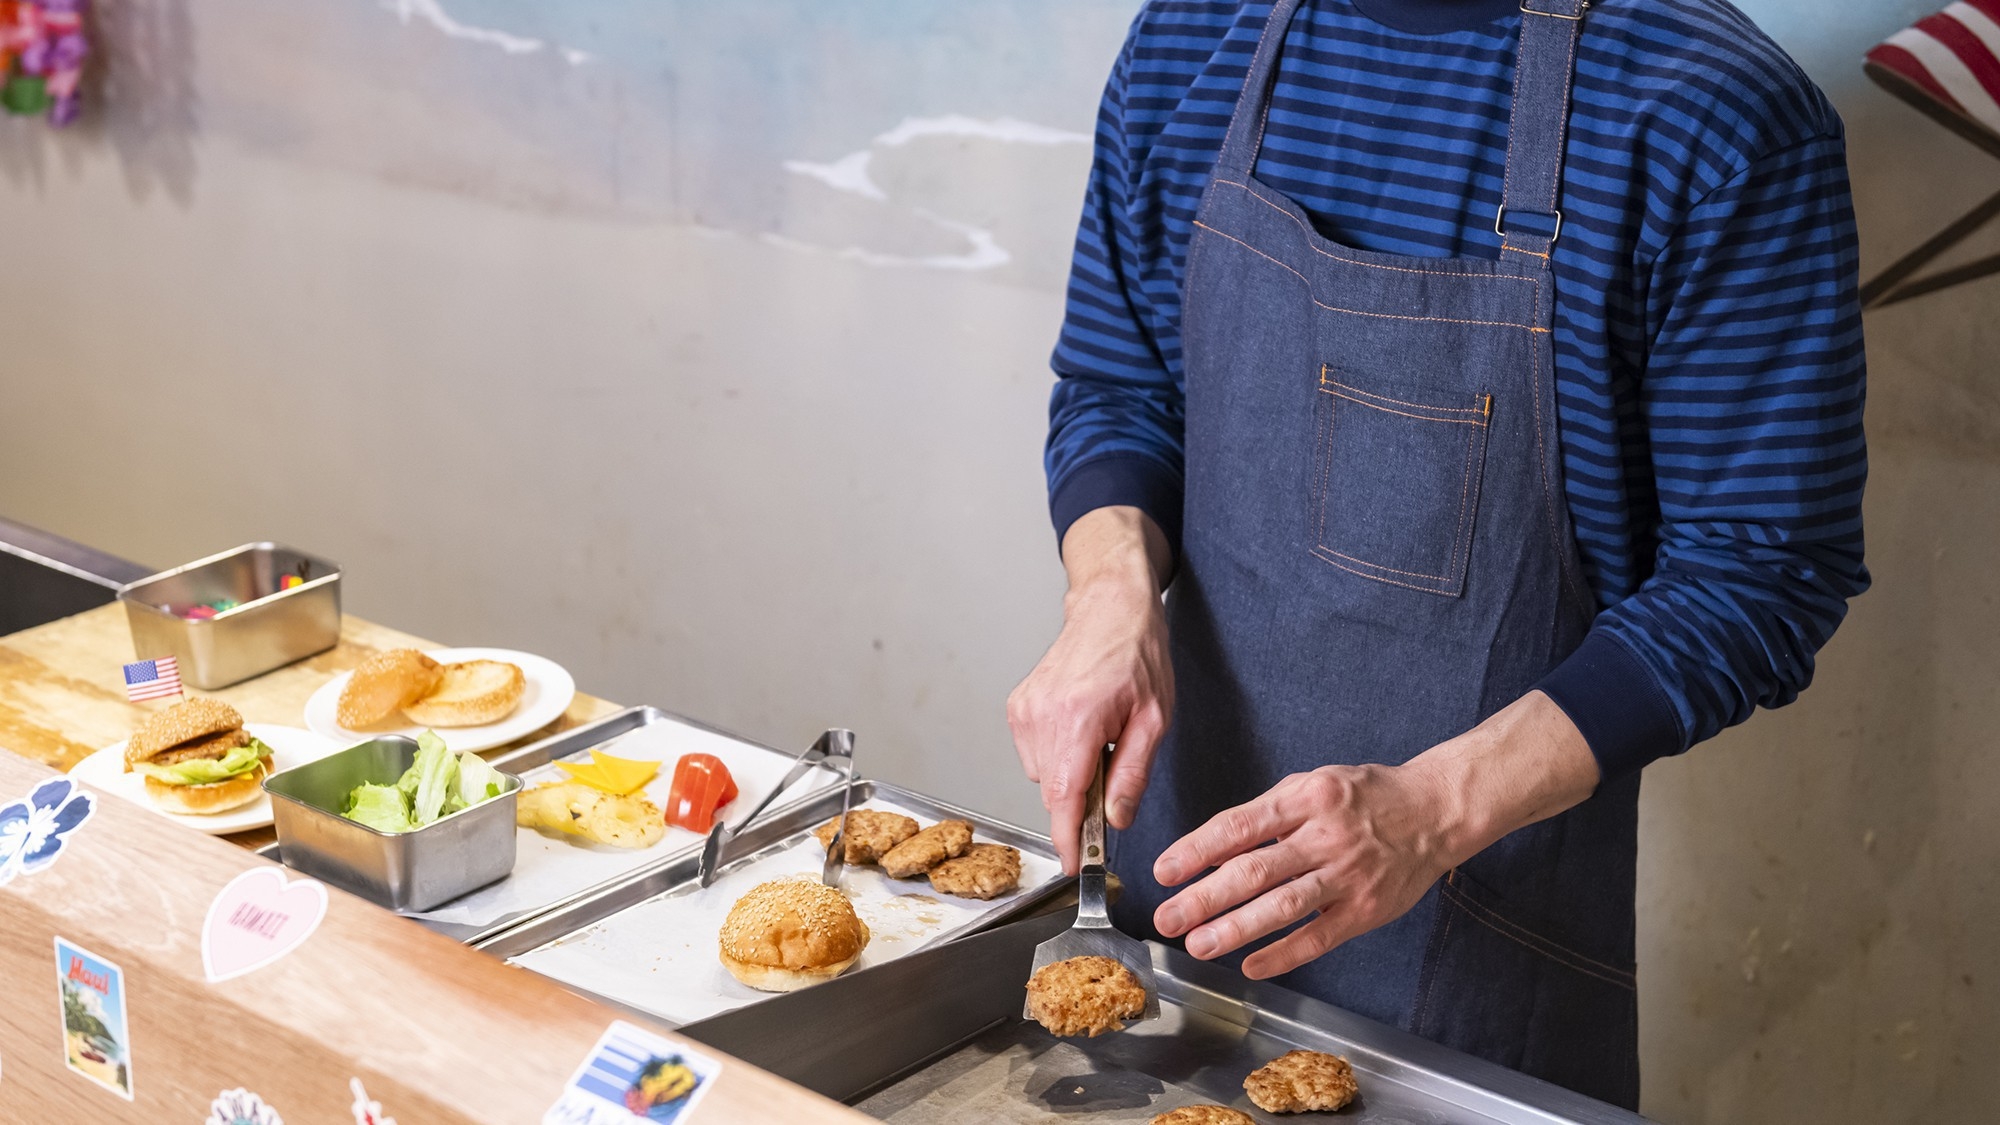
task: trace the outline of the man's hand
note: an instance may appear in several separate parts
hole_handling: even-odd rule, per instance
[[[1272,978],[1408,912],[1440,876],[1509,832],[1567,809],[1591,795],[1599,779],[1596,763],[1580,733],[1553,701],[1533,691],[1469,732],[1435,747],[1400,766],[1330,766],[1288,777],[1261,797],[1221,813],[1168,848],[1155,863],[1154,875],[1164,887],[1179,884],[1213,866],[1215,871],[1160,905],[1154,924],[1168,938],[1185,934],[1187,951],[1202,960],[1219,956],[1312,915],[1314,920],[1244,959],[1243,972],[1252,979]]]
[[[1153,754],[1172,714],[1173,688],[1160,595],[1169,562],[1165,538],[1154,523],[1134,507],[1095,509],[1073,523],[1061,544],[1071,587],[1065,600],[1065,623],[1054,645],[1008,699],[1008,720],[1027,778],[1039,784],[1051,819],[1051,832],[1066,874],[1078,871],[1078,841],[1085,799],[1105,744],[1117,744],[1107,774],[1107,818],[1115,828],[1129,827],[1146,784]]]

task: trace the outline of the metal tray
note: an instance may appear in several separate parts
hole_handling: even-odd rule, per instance
[[[727,739],[744,747],[770,754],[786,763],[798,754],[758,743],[722,729],[650,706],[635,706],[487,760],[491,766],[515,776],[654,724],[673,723]],[[422,917],[410,919],[452,939],[471,944],[490,938],[543,913],[620,886],[637,875],[684,861],[692,865],[701,848],[698,840],[673,849],[663,845],[633,857],[635,864],[609,877],[584,880],[532,908],[509,913],[489,922],[473,925]],[[766,822],[817,794],[786,800],[762,814]],[[284,863],[282,850],[271,844],[256,853]],[[835,785],[834,771],[826,771],[825,785]],[[762,789],[747,794],[753,802],[762,797]]]
[[[700,892],[697,876],[698,855],[687,855],[562,905],[473,943],[477,949],[511,960],[577,938],[601,924],[638,907]],[[854,804],[876,799],[933,820],[953,818],[972,821],[977,839],[1006,844],[1043,859],[1053,869],[1056,857],[1047,837],[888,783],[860,779],[855,783]],[[800,844],[812,829],[840,811],[842,794],[833,790],[806,800],[753,826],[740,838],[742,851],[721,869],[723,877]],[[1057,873],[974,916],[925,938],[922,948],[928,949],[1025,914],[1073,882]],[[670,1024],[677,1022],[674,1015],[646,1009],[638,999],[562,981],[571,990]],[[712,946],[714,931],[697,934],[658,933],[657,944],[686,940]],[[867,976],[865,967],[848,977]]]

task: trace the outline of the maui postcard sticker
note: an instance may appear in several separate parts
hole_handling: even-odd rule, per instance
[[[686,1047],[623,1021],[613,1022],[568,1083],[560,1099],[543,1115],[543,1125],[627,1125],[634,1121],[668,1124],[687,1121],[721,1069],[719,1063]]]
[[[133,1100],[129,1029],[122,969],[57,937],[55,948],[67,1067],[126,1099]]]
[[[0,805],[0,885],[5,885],[18,875],[31,875],[51,865],[77,831],[90,818],[96,806],[96,798],[65,777],[42,782],[25,798]]]
[[[241,1087],[223,1092],[212,1101],[205,1125],[283,1125],[281,1116],[258,1095]]]
[[[292,952],[312,934],[326,914],[328,899],[324,885],[309,879],[287,880],[280,866],[264,865],[241,872],[215,896],[205,918],[202,935],[203,963],[208,982],[220,982],[261,968]]]
[[[396,1125],[395,1119],[384,1114],[380,1102],[372,1100],[368,1097],[366,1090],[359,1078],[350,1078],[350,1088],[354,1101],[351,1107],[355,1125]]]

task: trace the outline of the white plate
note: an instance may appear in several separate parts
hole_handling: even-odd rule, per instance
[[[69,770],[69,777],[148,808],[171,820],[208,834],[221,835],[271,826],[273,819],[270,796],[260,791],[254,802],[216,814],[194,815],[172,813],[158,807],[146,795],[142,773],[124,771],[126,740],[92,753]],[[249,722],[244,729],[273,749],[273,772],[309,763],[341,750],[348,744],[330,741],[308,731],[293,727]]]
[[[542,657],[512,650],[483,648],[457,648],[426,651],[426,655],[442,664],[491,659],[520,666],[526,682],[523,698],[512,713],[497,722],[475,726],[434,728],[453,752],[485,750],[512,742],[554,721],[566,711],[575,694],[574,680],[564,668]],[[401,715],[394,716],[389,724],[359,732],[342,727],[337,720],[337,701],[352,673],[342,673],[321,687],[307,702],[303,716],[310,731],[339,742],[343,747],[386,734],[414,736],[429,728],[399,722]]]

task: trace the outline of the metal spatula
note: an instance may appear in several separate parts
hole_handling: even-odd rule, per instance
[[[852,762],[854,734],[846,729],[828,729],[810,747],[800,754],[782,780],[748,813],[730,824],[718,819],[707,836],[699,858],[697,875],[700,886],[705,888],[713,883],[725,861],[724,852],[726,844],[744,831],[778,796],[812,769],[824,764],[841,772],[844,786],[851,793],[853,778]],[[848,801],[844,799],[841,828],[835,839],[844,848],[845,813]]]
[[[1079,904],[1075,921],[1069,930],[1036,946],[1030,975],[1047,965],[1081,956],[1105,956],[1119,961],[1133,972],[1146,994],[1145,1010],[1139,1021],[1155,1019],[1160,1015],[1158,992],[1150,951],[1144,943],[1114,929],[1108,919],[1106,893],[1104,794],[1107,755],[1100,755],[1095,777],[1086,799],[1086,813],[1081,829],[1081,863],[1078,888]],[[1034,1019],[1024,999],[1023,1018]]]

